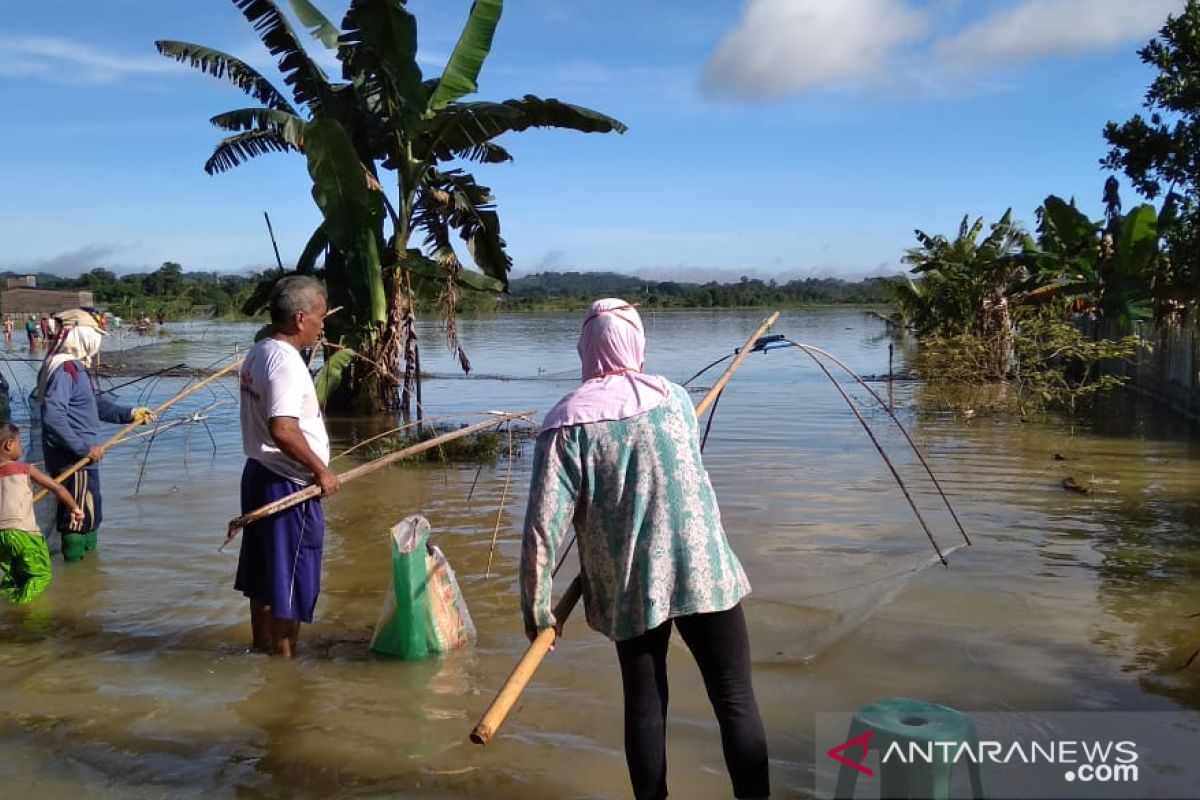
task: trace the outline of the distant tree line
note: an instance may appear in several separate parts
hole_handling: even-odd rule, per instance
[[[97,267],[80,276],[72,278],[37,272],[37,287],[43,289],[91,291],[98,306],[128,319],[140,313],[153,315],[161,308],[170,318],[191,315],[199,309],[216,316],[235,315],[263,275],[235,275],[212,272],[185,272],[179,263],[166,262],[153,272],[118,275],[109,269]],[[14,277],[20,273],[4,272],[5,277]]]
[[[891,303],[893,279],[877,278],[853,281],[830,278],[808,278],[782,282],[744,277],[732,283],[655,281],[609,272],[545,272],[511,279],[507,295],[465,290],[459,296],[459,311],[475,312],[582,309],[599,297],[618,296],[651,308],[695,308],[784,307],[812,304],[845,304],[866,305]],[[206,271],[184,271],[179,263],[167,262],[152,272],[119,275],[101,266],[73,278],[37,272],[37,288],[92,291],[97,305],[126,318],[163,309],[171,319],[201,312],[220,317],[238,316],[244,306],[256,307],[262,303],[247,303],[251,296],[278,277],[277,270],[240,275]],[[21,273],[9,271],[2,274],[11,278]]]
[[[582,309],[599,297],[620,297],[648,308],[700,308],[785,307],[813,304],[888,304],[891,299],[890,283],[895,279],[878,278],[850,281],[834,278],[807,278],[780,282],[774,279],[764,280],[742,276],[737,282],[721,283],[713,281],[702,283],[651,280],[609,272],[545,272],[511,279],[507,296],[497,297],[481,293],[464,296],[464,309],[494,308],[498,310],[554,310]]]

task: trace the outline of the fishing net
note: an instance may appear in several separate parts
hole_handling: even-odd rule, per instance
[[[930,464],[893,411],[891,404],[829,352],[777,336],[774,348],[789,352],[771,356],[773,369],[766,371],[755,365],[738,376],[739,383],[720,411],[713,446],[705,450],[705,462],[717,488],[730,541],[756,587],[748,602],[748,623],[761,660],[780,663],[810,661],[838,643],[907,590],[907,603],[922,603],[922,573],[943,567],[967,537],[932,467],[952,468],[954,453],[937,453]],[[762,409],[780,409],[780,395],[796,399],[795,413],[786,415],[786,435],[781,435],[780,419],[763,415]],[[914,415],[901,411],[911,425]]]
[[[430,523],[423,517],[412,514],[393,527],[389,536],[392,568],[392,585],[385,595],[370,646],[373,651],[407,660],[415,660],[463,646],[475,641],[475,629],[453,571],[441,550],[429,542]]]

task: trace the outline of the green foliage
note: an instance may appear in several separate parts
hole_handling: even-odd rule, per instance
[[[360,320],[367,323],[382,323],[386,321],[387,309],[379,255],[378,234],[384,216],[379,194],[369,190],[363,179],[363,168],[348,134],[335,119],[318,119],[308,125],[306,139],[306,156],[313,183],[312,194],[325,219],[320,229],[344,257],[340,278],[344,280]]]
[[[1124,123],[1108,122],[1103,133],[1111,149],[1101,163],[1110,170],[1123,172],[1138,191],[1149,199],[1164,198],[1163,230],[1169,257],[1157,263],[1152,287],[1156,317],[1161,318],[1195,302],[1200,291],[1200,91],[1200,2],[1188,0],[1181,12],[1168,18],[1156,37],[1138,52],[1142,61],[1157,72],[1142,101],[1147,116],[1136,114]]]
[[[356,356],[353,350],[340,348],[327,356],[323,365],[314,380],[319,405],[324,408],[330,397],[338,388],[343,380],[346,369]]]
[[[501,0],[476,0],[472,6],[468,20],[450,57],[429,103],[429,108],[434,111],[441,110],[454,101],[478,90],[476,81],[483,63],[491,49],[493,36],[500,18],[503,4]]]
[[[329,49],[335,50],[338,46],[340,31],[308,0],[290,0],[291,7],[296,16],[311,34]]]
[[[1159,216],[1150,204],[1141,204],[1127,214],[1121,215],[1119,197],[1111,178],[1106,187],[1106,197],[1110,204],[1109,219],[1103,223],[1090,221],[1074,205],[1052,195],[1047,197],[1039,211],[1040,225],[1034,284],[1017,300],[1043,302],[1052,299],[1065,301],[1064,309],[1112,320],[1129,329],[1134,321],[1150,318],[1150,298],[1155,273],[1164,257],[1159,249],[1160,227]]]
[[[1023,317],[1011,337],[964,334],[923,338],[914,369],[925,381],[920,398],[926,406],[983,411],[1026,413],[1046,409],[1074,410],[1096,396],[1124,384],[1126,377],[1111,370],[1115,366],[1133,359],[1139,345],[1137,337],[1130,336],[1117,340],[1091,340],[1074,325],[1052,311],[1043,310]],[[998,347],[1013,347],[1012,369],[1007,376],[991,380],[981,380]]]
[[[519,457],[521,450],[520,443],[534,438],[534,429],[522,425],[512,428],[511,434],[491,429],[482,431],[455,439],[405,459],[432,462],[491,464],[507,451],[508,437],[512,436],[514,442],[513,455]],[[453,427],[442,425],[428,425],[415,434],[395,434],[363,448],[361,456],[364,460],[373,460],[453,431]]]
[[[1105,189],[1106,221],[1092,222],[1070,202],[1050,195],[1039,209],[1037,243],[1012,223],[1011,212],[1005,214],[982,242],[976,244],[983,229],[982,219],[969,226],[965,217],[955,239],[918,233],[922,247],[910,250],[905,259],[921,277],[891,286],[898,314],[922,340],[916,370],[927,380],[920,397],[925,405],[1020,412],[1048,407],[1070,410],[1097,394],[1119,386],[1125,378],[1103,368],[1134,354],[1135,338],[1092,341],[1078,327],[1086,319],[1105,319],[1127,329],[1134,320],[1145,318],[1151,274],[1160,257],[1158,242],[1159,220],[1152,206],[1141,205],[1122,216],[1117,189],[1110,180]]]

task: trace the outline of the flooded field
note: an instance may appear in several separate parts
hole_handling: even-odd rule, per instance
[[[56,560],[54,583],[33,606],[0,608],[0,759],[6,766],[5,793],[15,797],[205,797],[621,798],[628,795],[622,745],[620,682],[614,648],[575,619],[492,745],[471,745],[467,734],[525,647],[515,577],[530,458],[527,451],[483,467],[430,463],[391,467],[349,484],[328,503],[324,591],[295,663],[248,654],[248,604],[232,590],[237,547],[218,552],[227,521],[236,515],[241,456],[233,381],[190,397],[166,415],[167,422],[200,412],[200,421],[112,451],[102,465],[106,517],[98,552],[70,568]],[[1200,708],[1200,662],[1184,666],[1200,643],[1200,516],[1200,435],[1159,408],[1116,403],[1085,420],[912,414],[910,383],[895,387],[900,415],[927,453],[975,545],[951,553],[949,569],[933,565],[928,541],[874,449],[829,382],[798,351],[753,354],[719,403],[706,455],[729,535],[754,586],[747,614],[777,797],[800,797],[812,790],[814,713],[851,710],[886,696],[909,696],[976,711]],[[460,320],[460,330],[478,374],[461,378],[432,326],[423,332],[424,403],[429,416],[460,418],[487,409],[546,411],[577,380],[576,314]],[[480,635],[477,646],[440,659],[406,664],[372,656],[366,648],[390,575],[387,528],[411,512],[425,514],[459,577]],[[668,760],[672,795],[700,799],[728,797],[716,726],[690,656],[674,644]],[[741,344],[763,316],[757,312],[647,313],[648,369],[681,381]],[[855,310],[786,311],[776,330],[826,348],[863,373],[886,373],[889,343],[878,320]],[[248,345],[256,325],[169,324],[167,337],[115,339],[103,358],[120,361],[116,348],[137,346],[140,363],[204,367]],[[877,410],[866,416],[899,466],[941,546],[948,550],[962,538],[901,439]],[[181,389],[186,377],[145,380],[118,392],[124,402],[154,405]],[[392,420],[331,420],[335,453],[395,424]],[[2,366],[14,391],[13,418],[24,426],[35,364],[11,360]],[[1061,489],[1066,476],[1094,490],[1084,495]],[[484,577],[494,532],[497,550],[491,578]],[[719,366],[695,382],[702,389],[718,377]]]

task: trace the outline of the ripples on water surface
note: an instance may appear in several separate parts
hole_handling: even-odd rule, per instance
[[[216,551],[235,505],[241,458],[231,380],[167,415],[208,408],[208,427],[176,428],[152,446],[113,449],[103,464],[107,518],[98,555],[68,569],[57,561],[55,582],[34,606],[0,608],[0,750],[12,796],[179,797],[625,797],[620,685],[613,647],[574,620],[493,745],[481,749],[467,742],[469,730],[524,648],[515,575],[529,464],[528,454],[514,459],[493,578],[483,578],[508,467],[504,459],[484,469],[469,503],[473,466],[406,465],[349,483],[328,506],[325,588],[300,659],[290,664],[246,653],[246,603],[231,589],[237,553]],[[976,545],[951,554],[951,569],[927,568],[932,551],[879,458],[833,389],[799,353],[790,350],[752,356],[722,398],[706,455],[730,537],[756,587],[748,606],[759,696],[769,735],[777,796],[803,796],[811,785],[813,713],[849,710],[884,696],[913,696],[974,710],[1159,710],[1200,705],[1199,665],[1178,669],[1200,643],[1198,563],[1200,448],[1194,431],[1160,410],[1113,404],[1091,421],[988,419],[900,413],[930,457]],[[425,402],[432,416],[495,408],[545,410],[575,383],[577,316],[506,316],[459,322],[479,376],[459,378],[434,329],[424,332]],[[370,656],[366,645],[388,580],[387,528],[406,513],[425,513],[458,574],[480,633],[477,647],[424,663],[395,663]],[[672,794],[688,798],[727,797],[716,725],[685,649],[672,649],[670,757]],[[646,314],[650,369],[680,381],[745,341],[760,313]],[[853,310],[786,312],[776,330],[831,350],[865,373],[886,372],[888,343],[878,322]],[[142,355],[155,363],[206,365],[249,341],[255,325],[182,325]],[[941,545],[950,548],[959,534],[880,412],[868,417],[901,468]],[[389,426],[387,420],[330,420],[336,451]],[[161,402],[184,384],[172,377],[123,389],[126,402]],[[1068,475],[1095,488],[1089,496],[1064,492],[1058,483]],[[10,362],[8,377],[31,387],[30,365]],[[897,386],[897,403],[908,409],[910,386]],[[719,367],[695,383],[711,386]]]

